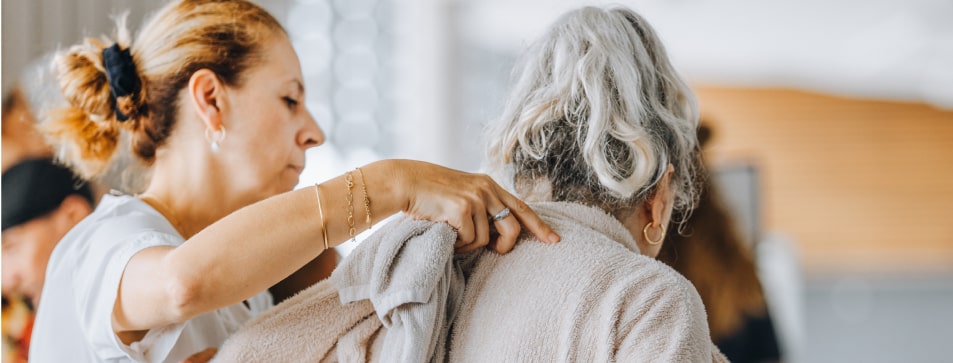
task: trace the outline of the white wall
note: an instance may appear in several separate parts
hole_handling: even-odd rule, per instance
[[[946,0],[800,0],[794,1],[714,0],[484,0],[463,2],[469,9],[460,20],[465,37],[488,48],[517,52],[565,11],[588,4],[624,4],[640,12],[659,32],[677,66],[692,81],[718,85],[733,84],[753,86],[791,87],[858,97],[921,101],[953,109],[953,2]]]
[[[40,57],[61,48],[76,44],[87,37],[99,37],[103,35],[113,35],[115,22],[111,19],[125,11],[129,11],[128,26],[135,32],[148,13],[163,5],[167,1],[138,0],[4,0],[0,9],[2,13],[2,85],[4,94],[21,76],[23,70]],[[276,14],[283,14],[285,1],[280,0],[257,1]]]
[[[77,43],[86,37],[98,37],[103,34],[111,34],[115,23],[109,18],[125,10],[130,11],[129,22],[131,26],[138,26],[147,11],[157,6],[158,2],[135,0],[39,0],[7,0],[2,2],[2,80],[4,94],[19,77],[22,71],[34,60],[51,51]]]

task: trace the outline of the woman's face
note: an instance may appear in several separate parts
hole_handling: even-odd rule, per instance
[[[223,121],[227,134],[226,139],[221,143],[220,156],[225,159],[226,175],[233,180],[229,182],[236,192],[252,196],[257,200],[291,190],[297,183],[305,163],[305,150],[324,143],[324,135],[305,106],[305,93],[299,60],[288,39],[283,33],[272,37],[262,55],[263,63],[248,70],[241,87],[227,87],[229,109],[228,113],[223,112]]]

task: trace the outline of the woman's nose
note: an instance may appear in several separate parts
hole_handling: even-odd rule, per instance
[[[299,139],[298,141],[299,145],[306,149],[318,146],[325,142],[325,135],[315,120],[308,111],[304,127],[299,134]]]

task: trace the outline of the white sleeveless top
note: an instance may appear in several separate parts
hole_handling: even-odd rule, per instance
[[[198,316],[186,322],[150,330],[142,340],[129,345],[123,344],[112,330],[111,318],[121,276],[130,258],[143,249],[156,246],[179,246],[185,241],[164,217],[150,206],[137,198],[126,195],[105,195],[94,212],[78,224],[58,243],[50,258],[33,332],[29,356],[30,362],[177,362],[208,347],[218,347],[245,322],[273,306],[271,295],[265,291],[248,300],[248,306],[240,303]]]

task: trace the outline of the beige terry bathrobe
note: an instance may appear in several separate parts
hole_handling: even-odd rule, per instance
[[[632,236],[619,221],[599,209],[572,203],[541,203],[531,205],[563,238],[557,245],[546,245],[526,236],[507,256],[485,251],[449,262],[465,276],[462,299],[435,299],[431,301],[459,301],[459,305],[446,309],[454,312],[447,341],[442,352],[430,355],[454,362],[725,362],[724,358],[711,341],[702,302],[690,282],[664,264],[640,254]],[[322,282],[248,324],[223,346],[216,361],[399,361],[393,357],[382,357],[380,340],[391,332],[382,326],[372,304],[366,302],[339,303],[337,293],[330,282]],[[404,248],[428,244],[415,241],[422,234],[406,235]],[[379,233],[396,229],[386,225]],[[433,228],[447,228],[436,223]]]

